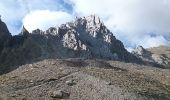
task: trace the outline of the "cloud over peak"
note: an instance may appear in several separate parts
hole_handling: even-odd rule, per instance
[[[36,29],[38,28],[44,30],[48,29],[50,27],[59,25],[68,22],[66,21],[70,21],[72,18],[73,17],[69,14],[65,12],[59,11],[42,10],[34,10],[36,11],[32,11],[25,16],[23,20],[23,23],[26,28],[31,32],[31,31]]]

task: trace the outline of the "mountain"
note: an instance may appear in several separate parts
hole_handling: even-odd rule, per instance
[[[58,27],[52,27],[45,31],[38,29],[30,33],[23,26],[23,28],[20,34],[12,37],[9,42],[7,47],[6,47],[1,51],[0,56],[0,65],[5,67],[3,68],[8,68],[5,66],[10,66],[27,63],[34,61],[38,61],[43,59],[56,58],[74,58],[93,59],[97,59],[116,60],[128,62],[139,62],[140,60],[135,56],[128,52],[124,47],[123,43],[114,36],[112,32],[111,33],[104,24],[100,19],[100,18],[94,15],[89,16],[81,18],[77,18],[73,21],[72,22],[68,22]],[[7,31],[3,33],[8,33],[8,31]]]
[[[168,46],[162,46],[151,48],[145,49],[141,46],[139,46],[135,49],[134,50],[133,52],[132,50],[132,54],[136,55],[135,56],[140,58],[144,61],[154,63],[160,65],[164,68],[170,68],[170,47]]]
[[[7,27],[5,23],[1,21],[3,20],[0,19],[0,51],[2,49],[6,42],[10,39],[11,35],[10,32],[9,32]]]
[[[113,35],[114,34],[110,32],[97,16],[93,15],[90,16],[82,18],[76,18],[75,21],[66,23],[67,24],[62,24],[61,26],[57,28],[53,27],[50,28],[44,32],[43,32],[40,30],[36,30],[31,33],[32,34],[40,35],[40,34],[46,37],[47,39],[47,41],[52,41],[52,47],[56,49],[54,49],[57,53],[59,50],[59,53],[57,56],[63,58],[74,57],[89,58],[93,58],[112,59],[119,60],[130,61],[133,59],[131,54],[126,51],[121,41],[117,40]],[[62,49],[62,52],[60,52],[61,51]]]

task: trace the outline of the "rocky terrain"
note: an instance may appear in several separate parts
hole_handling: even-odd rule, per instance
[[[163,46],[145,49],[141,46],[137,47],[132,53],[128,52],[124,47],[123,43],[115,37],[113,33],[109,31],[99,17],[92,15],[81,18],[76,18],[74,21],[63,24],[59,27],[52,27],[45,31],[38,29],[30,33],[24,27],[18,35],[12,37],[5,24],[5,23],[0,20],[0,100],[76,100],[170,100],[170,46]]]
[[[0,99],[3,100],[60,100],[58,99],[67,100],[170,100],[170,69],[164,69],[147,66],[144,66],[131,63],[125,63],[117,61],[94,60],[74,59],[47,59],[49,60],[44,60],[36,63],[28,64],[23,65],[11,72],[0,76]]]

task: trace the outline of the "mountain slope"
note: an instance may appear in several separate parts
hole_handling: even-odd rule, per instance
[[[17,69],[9,73],[0,76],[0,99],[5,100],[37,100],[52,100],[56,99],[79,100],[170,100],[170,76],[169,69],[163,69],[147,66],[143,66],[135,64],[129,63],[125,63],[117,61],[93,60],[69,59],[48,59],[50,60],[45,60],[35,63],[22,65]]]
[[[150,62],[153,63],[158,64],[165,68],[170,68],[170,47],[168,46],[162,46],[151,48],[145,49],[141,46],[138,46],[132,53],[143,60],[144,61]]]

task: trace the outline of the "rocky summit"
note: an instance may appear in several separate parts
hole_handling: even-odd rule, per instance
[[[52,40],[51,38],[55,38],[53,43],[53,47],[58,47],[54,50],[61,51],[59,49],[63,49],[61,50],[63,51],[59,53],[61,55],[56,55],[62,58],[64,57],[68,58],[69,57],[73,57],[90,58],[94,58],[111,59],[120,60],[129,61],[133,59],[131,54],[127,52],[122,43],[122,42],[116,39],[112,32],[109,31],[100,19],[100,18],[94,15],[92,15],[87,17],[81,18],[76,18],[74,21],[63,24],[59,27],[55,28],[56,27],[52,27],[47,30],[44,32],[40,30],[36,30],[31,33],[32,34],[37,34],[41,35],[46,36],[47,40]]]
[[[74,21],[63,24],[61,26],[57,27],[52,27],[45,31],[43,31],[39,29],[35,30],[30,33],[23,26],[23,28],[20,34],[12,37],[9,42],[7,47],[5,47],[2,51],[1,49],[0,58],[1,66],[4,66],[4,70],[5,66],[10,66],[27,63],[34,61],[51,58],[73,58],[94,59],[99,59],[116,60],[130,62],[137,62],[139,61],[137,57],[128,52],[124,47],[123,43],[114,36],[112,32],[108,29],[100,19],[98,16],[92,15],[91,16],[80,18],[76,17]],[[9,34],[8,30],[5,30],[3,33]]]
[[[6,42],[10,39],[11,35],[10,32],[9,32],[7,27],[5,23],[0,19],[0,51],[2,49]]]

